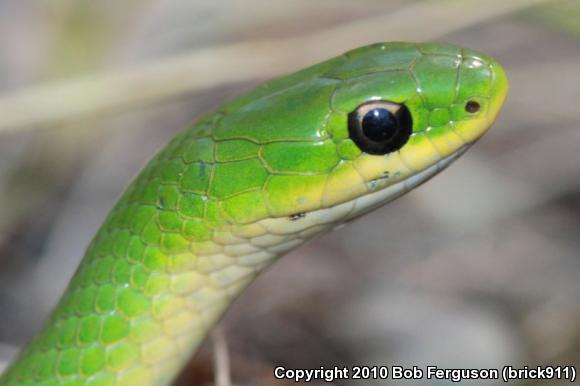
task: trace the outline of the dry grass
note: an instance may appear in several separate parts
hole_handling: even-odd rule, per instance
[[[48,127],[52,124],[112,110],[118,111],[132,106],[154,103],[185,94],[195,93],[233,83],[273,77],[338,54],[350,48],[382,40],[405,40],[414,41],[435,40],[449,33],[521,10],[547,0],[516,0],[508,2],[500,0],[488,0],[484,7],[479,0],[463,0],[459,1],[430,1],[418,2],[381,15],[347,22],[335,27],[323,29],[313,34],[275,39],[262,39],[212,46],[196,50],[192,53],[158,59],[150,63],[131,68],[44,85],[31,86],[0,96],[0,131],[14,130],[20,127]]]

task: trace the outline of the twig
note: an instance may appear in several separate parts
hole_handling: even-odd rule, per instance
[[[216,326],[210,335],[213,348],[214,358],[214,386],[232,386],[231,377],[229,354],[225,333],[221,326]]]

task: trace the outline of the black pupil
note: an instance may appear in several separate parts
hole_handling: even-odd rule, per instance
[[[393,137],[397,133],[398,124],[396,116],[388,110],[384,108],[375,108],[368,111],[364,116],[362,120],[362,130],[364,134],[369,140],[377,142],[383,142]]]
[[[376,155],[383,155],[401,149],[409,139],[412,134],[413,126],[411,114],[406,106],[386,101],[373,101],[360,105],[348,115],[348,129],[350,138],[363,152]]]

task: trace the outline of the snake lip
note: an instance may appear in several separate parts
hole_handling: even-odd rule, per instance
[[[441,159],[432,165],[410,176],[397,184],[403,184],[405,192],[407,192],[416,187],[427,181],[431,178],[450,165],[454,161],[464,154],[471,145],[471,143],[466,143],[451,154]]]
[[[369,185],[370,181],[367,185],[369,188],[369,192],[351,201],[352,205],[352,210],[343,217],[341,222],[346,222],[351,221],[369,212],[390,202],[422,184],[443,170],[462,155],[470,147],[471,143],[466,143],[451,154],[442,158],[428,167],[409,176],[405,179],[392,184],[380,187],[378,183],[386,178],[375,179],[375,186],[373,191]]]
[[[430,178],[446,168],[451,163],[465,153],[475,141],[472,141],[464,144],[451,154],[442,158],[432,165],[424,169],[414,173],[405,179],[397,182],[389,186],[381,186],[381,183],[387,181],[393,177],[398,177],[397,173],[393,176],[386,174],[383,176],[370,180],[367,184],[369,191],[369,195],[384,189],[401,184],[405,186],[409,185],[409,190],[428,180]],[[417,184],[416,181],[420,181]]]

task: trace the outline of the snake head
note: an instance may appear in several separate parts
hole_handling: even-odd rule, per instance
[[[331,111],[327,128],[345,162],[351,164],[341,166],[343,171],[330,177],[323,195],[323,206],[330,206],[381,191],[373,200],[368,197],[363,201],[373,201],[375,205],[383,204],[427,180],[455,160],[489,129],[497,117],[508,91],[507,77],[501,66],[491,58],[479,52],[444,44],[431,44],[388,43],[368,46],[346,53],[347,60],[328,71],[327,76],[345,79],[337,87],[331,99]]]
[[[491,126],[497,116],[508,90],[507,78],[501,66],[488,56],[474,51],[443,44],[381,43],[360,48],[288,76],[271,81],[227,104],[218,112],[201,121],[180,141],[188,145],[183,158],[189,165],[182,178],[191,183],[181,185],[182,190],[202,195],[206,213],[215,206],[231,224],[247,224],[263,220],[281,219],[293,227],[305,227],[315,223],[340,223],[388,202],[430,178],[457,158]]]

